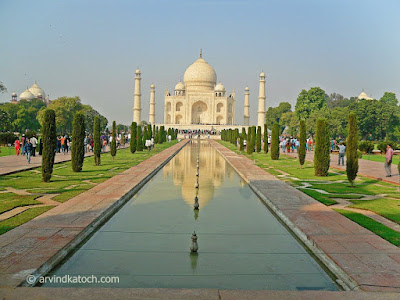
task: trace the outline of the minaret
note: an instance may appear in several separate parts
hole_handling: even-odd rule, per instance
[[[249,91],[249,87],[246,87],[245,90],[244,110],[244,124],[245,126],[249,126],[249,117],[250,119],[249,109],[250,105],[249,104],[249,96],[250,92]]]
[[[151,84],[150,89],[150,102],[149,119],[149,123],[152,125],[156,124],[155,123],[155,85],[153,84]]]
[[[258,107],[258,119],[257,126],[261,126],[261,127],[263,131],[264,125],[265,121],[266,123],[265,100],[266,99],[265,92],[265,82],[266,82],[265,78],[265,74],[263,71],[260,75],[259,84],[259,88]]]
[[[135,73],[135,85],[134,98],[133,117],[133,121],[140,125],[141,121],[141,87],[140,83],[141,79],[141,73],[139,69],[137,69]]]

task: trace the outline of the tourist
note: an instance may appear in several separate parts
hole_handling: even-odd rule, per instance
[[[282,142],[282,150],[284,154],[286,151],[286,146],[287,142],[286,139],[283,139]]]
[[[65,148],[68,155],[69,149],[70,151],[71,142],[70,138],[68,136],[67,134],[65,137]]]
[[[65,156],[65,145],[66,147],[65,142],[65,137],[63,136],[62,135],[60,139],[61,145],[61,150]]]
[[[20,150],[20,144],[21,146],[19,138],[17,138],[14,144],[15,144],[16,154],[18,157]]]
[[[385,165],[384,165],[386,172],[386,177],[391,177],[391,167],[393,155],[394,152],[391,146],[388,143],[386,150],[385,161]]]
[[[32,136],[30,140],[30,141],[32,145],[32,156],[36,157],[35,156],[36,149],[38,142],[38,141],[35,136]]]
[[[39,137],[39,155],[42,155],[43,148],[43,144],[42,137]]]
[[[61,140],[60,136],[57,137],[56,146],[56,153],[60,153],[61,147]]]
[[[23,133],[21,140],[22,149],[21,152],[22,155],[25,155],[25,150],[26,138],[24,134]]]
[[[29,139],[26,139],[25,150],[27,157],[28,164],[30,164],[32,151],[32,144]]]
[[[338,161],[338,165],[340,165],[341,160],[342,162],[343,167],[344,165],[344,159],[346,148],[346,147],[342,141],[338,147],[339,149]]]

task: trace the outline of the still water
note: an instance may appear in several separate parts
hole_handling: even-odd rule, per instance
[[[194,288],[249,289],[312,290],[337,290],[333,281],[287,230],[270,212],[218,152],[206,142],[199,143],[196,141],[186,146],[147,184],[70,257],[54,271],[47,275],[119,275],[119,284],[98,284],[83,285],[70,284],[70,286],[88,286],[154,288]],[[198,195],[200,207],[198,213],[193,210],[194,199],[196,195],[195,189],[198,151],[200,153],[199,168],[199,184]],[[190,254],[191,236],[194,230],[198,237],[199,250],[197,255]],[[64,284],[47,284],[43,286],[67,286]]]

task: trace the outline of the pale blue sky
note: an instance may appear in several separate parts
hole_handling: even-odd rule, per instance
[[[9,101],[11,92],[15,91],[19,94],[36,80],[52,99],[61,96],[80,96],[83,102],[91,105],[110,120],[128,124],[132,121],[134,73],[138,66],[142,72],[142,119],[148,120],[150,83],[156,84],[156,122],[163,122],[163,95],[165,87],[172,89],[183,76],[184,71],[199,56],[199,49],[203,48],[203,56],[216,70],[218,79],[230,91],[236,89],[236,123],[243,123],[244,87],[250,86],[251,122],[255,125],[256,119],[259,73],[263,70],[267,75],[267,107],[278,105],[282,100],[294,104],[301,89],[320,85],[327,93],[338,92],[347,97],[358,95],[363,88],[371,97],[380,98],[385,91],[392,91],[400,95],[400,1],[394,0],[373,1],[367,0],[247,1],[210,1],[88,1],[80,0],[58,1],[36,1],[0,0],[0,79],[8,89],[8,93],[0,95],[0,102]]]

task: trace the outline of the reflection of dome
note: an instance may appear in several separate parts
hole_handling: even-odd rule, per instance
[[[223,84],[222,83],[218,83],[215,87],[215,91],[224,92],[225,90],[225,88]]]
[[[363,99],[368,100],[373,100],[373,98],[369,97],[363,90],[362,92],[358,97],[359,100]]]
[[[213,197],[214,193],[214,185],[212,179],[207,176],[201,176],[200,174],[199,181],[199,192],[198,197],[199,201],[200,209],[206,205]],[[190,176],[192,177],[187,177],[184,182],[182,186],[182,195],[184,200],[188,205],[193,206],[196,193],[196,189],[194,187],[196,180],[196,176]]]
[[[39,96],[40,93],[42,97],[45,98],[45,94],[46,95],[42,88],[39,87],[36,82],[29,88],[29,91],[33,94],[35,98],[38,98]]]
[[[185,88],[184,84],[180,81],[180,82],[176,84],[175,89],[176,90],[184,90]]]
[[[187,87],[195,86],[207,87],[213,89],[216,83],[217,79],[216,74],[214,70],[204,59],[200,57],[200,58],[187,68],[184,74],[184,81]]]
[[[35,98],[34,94],[33,94],[27,89],[22,93],[20,95],[20,99],[23,100],[31,100]]]

